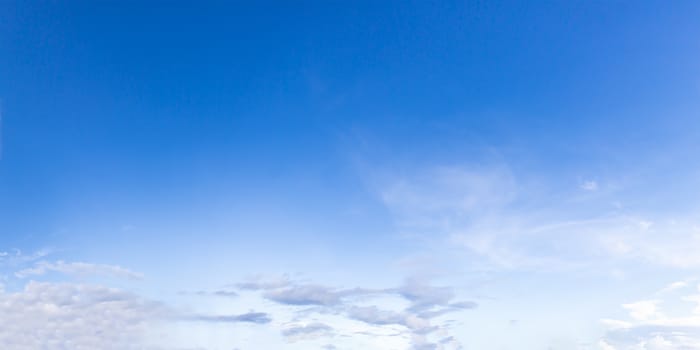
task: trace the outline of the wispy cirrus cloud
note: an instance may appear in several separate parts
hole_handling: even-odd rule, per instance
[[[51,254],[53,249],[45,248],[33,252],[28,254],[19,249],[14,249],[7,251],[0,251],[0,264],[13,266],[27,264],[41,259]]]
[[[115,265],[96,264],[81,262],[67,262],[60,260],[55,262],[39,261],[32,267],[15,272],[15,276],[19,278],[25,278],[33,276],[40,276],[48,273],[53,272],[71,275],[86,276],[96,275],[123,278],[135,280],[143,279],[143,274]]]
[[[580,189],[590,192],[602,192],[597,181],[587,180],[577,188],[573,185],[567,190],[521,178],[505,163],[470,166],[439,166],[385,178],[377,191],[380,198],[393,215],[395,221],[407,238],[424,242],[439,255],[452,248],[463,249],[462,259],[467,259],[473,266],[485,269],[522,270],[564,269],[629,261],[638,261],[673,268],[700,268],[700,255],[696,254],[700,246],[700,216],[678,213],[674,215],[632,209],[634,205],[624,206],[619,203],[633,201],[622,192],[608,191],[591,196],[580,197]]]

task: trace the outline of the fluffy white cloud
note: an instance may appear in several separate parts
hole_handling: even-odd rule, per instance
[[[118,266],[64,261],[49,262],[43,261],[35,262],[46,254],[22,255],[22,253],[0,255],[10,267],[20,268],[24,265],[32,264],[12,274],[15,278],[6,279],[8,290],[0,286],[0,348],[10,350],[80,350],[84,349],[99,350],[187,350],[202,349],[195,339],[185,337],[181,343],[172,341],[179,328],[193,326],[215,327],[239,325],[262,325],[272,322],[271,316],[263,312],[250,311],[245,313],[200,313],[188,308],[182,309],[146,298],[132,292],[102,285],[83,283],[27,281],[28,277],[40,278],[49,273],[59,273],[52,280],[61,280],[62,275],[71,275],[141,279],[143,275]],[[194,295],[235,297],[235,291],[218,290],[213,292],[199,292]],[[221,343],[215,347],[206,349],[220,349]],[[191,344],[184,348],[179,344]]]
[[[149,325],[166,316],[167,310],[157,303],[151,302],[130,293],[107,287],[80,284],[48,283],[31,281],[21,290],[14,292],[0,292],[0,343],[5,350],[32,350],[36,349],[57,350],[69,349],[74,350],[110,350],[143,349],[143,340],[149,329]]]
[[[666,299],[644,300],[621,305],[629,314],[629,320],[602,320],[608,328],[608,332],[598,345],[604,350],[653,350],[700,349],[700,295],[696,294],[684,295],[678,293],[688,293],[688,284],[676,282],[663,289],[656,295],[667,294]],[[690,310],[684,314],[664,312],[664,305],[668,305],[670,309]],[[695,304],[695,308],[688,308],[688,303]]]

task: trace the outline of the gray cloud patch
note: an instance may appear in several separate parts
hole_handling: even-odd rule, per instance
[[[418,279],[408,279],[403,286],[402,286],[394,290],[406,299],[412,302],[411,311],[419,311],[429,309],[437,305],[447,305],[454,296],[452,289],[447,287],[436,287],[430,286]]]
[[[282,288],[290,285],[291,283],[288,278],[285,276],[280,278],[272,279],[255,278],[248,281],[235,284],[236,287],[242,290],[266,290]]]
[[[405,314],[387,310],[381,310],[374,306],[367,306],[365,307],[350,307],[348,311],[348,316],[353,319],[376,325],[387,325],[391,324],[406,325],[406,320],[407,315]]]
[[[327,306],[337,304],[340,302],[341,296],[336,292],[326,287],[314,285],[298,285],[300,286],[295,286],[269,291],[264,294],[266,298],[280,303],[292,305],[323,305]]]
[[[367,296],[375,294],[386,294],[386,290],[376,290],[360,288],[346,289],[338,289],[320,285],[310,284],[302,284],[294,283],[285,277],[276,279],[257,279],[250,281],[236,284],[235,286],[241,290],[246,291],[264,291],[263,295],[266,299],[283,304],[301,306],[329,306],[341,304],[342,299],[357,296]]]
[[[265,324],[269,323],[272,319],[267,313],[257,312],[250,312],[245,314],[233,315],[197,315],[191,316],[184,318],[187,320],[207,322],[239,323],[242,322],[248,323]]]
[[[381,327],[393,325],[403,327],[402,334],[409,335],[414,349],[461,348],[461,346],[453,337],[445,336],[432,342],[427,340],[430,334],[440,329],[443,335],[450,326],[447,322],[436,326],[430,321],[446,314],[476,308],[477,304],[470,301],[453,302],[454,294],[452,288],[431,286],[423,280],[415,278],[406,280],[404,284],[396,288],[380,289],[355,288],[349,289],[340,289],[314,284],[299,284],[286,278],[267,280],[260,279],[235,285],[242,291],[259,291],[262,297],[280,304],[292,306],[314,306],[296,311],[297,318],[303,318],[315,313],[339,315],[351,320],[359,321],[374,326]],[[308,338],[334,334],[324,324],[313,323],[306,325],[289,328],[281,332],[286,338]],[[366,302],[377,296],[386,297],[398,297],[409,302],[407,307],[399,311],[381,309],[374,305],[355,305],[360,301]]]
[[[238,296],[238,293],[234,292],[235,291],[221,290],[217,290],[219,291],[210,292],[209,294],[214,296],[227,297],[234,297]]]
[[[307,337],[314,337],[328,334],[332,332],[333,328],[325,324],[319,322],[315,322],[304,326],[297,326],[285,329],[281,333],[286,337],[292,338]]]
[[[207,296],[228,297],[236,297],[239,295],[235,291],[225,290],[208,291],[200,290],[201,291],[191,292],[182,292],[179,294],[184,295],[188,295]]]
[[[441,316],[449,313],[462,311],[464,310],[473,309],[479,306],[474,302],[457,302],[455,303],[450,303],[444,306],[440,306],[436,309],[425,311],[419,312],[418,315],[422,318],[429,319]]]

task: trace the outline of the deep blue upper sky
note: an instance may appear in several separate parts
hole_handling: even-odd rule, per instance
[[[3,101],[3,152],[0,167],[0,229],[16,238],[56,230],[62,216],[77,212],[118,216],[120,211],[193,208],[206,201],[205,211],[211,211],[213,195],[289,197],[288,207],[303,192],[309,207],[338,206],[332,202],[352,200],[364,185],[356,172],[357,162],[399,167],[409,164],[477,161],[494,148],[514,166],[558,173],[589,171],[596,174],[643,161],[641,154],[669,147],[692,146],[697,132],[692,118],[663,119],[671,107],[681,114],[694,108],[699,82],[688,72],[698,73],[698,3],[688,1],[659,6],[660,2],[639,3],[574,1],[538,3],[528,2],[315,2],[247,4],[220,2],[203,5],[191,3],[62,2],[5,3],[0,11],[0,95]]]

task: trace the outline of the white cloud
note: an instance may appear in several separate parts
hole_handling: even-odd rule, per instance
[[[292,327],[287,326],[282,331],[283,335],[293,340],[328,337],[371,337],[380,343],[392,338],[389,342],[393,344],[397,338],[403,339],[413,349],[435,348],[436,349],[459,348],[459,343],[453,337],[446,341],[449,325],[437,319],[448,313],[458,312],[477,307],[475,302],[453,302],[454,294],[451,288],[431,286],[425,281],[417,278],[409,279],[400,287],[379,289],[361,288],[341,289],[312,284],[301,284],[284,278],[285,283],[267,283],[260,279],[260,283],[250,282],[239,284],[241,293],[255,291],[261,297],[279,304],[298,308],[294,315]],[[314,316],[332,317],[325,322],[319,323]],[[373,302],[373,298],[380,298],[382,302]],[[441,331],[440,335],[432,335],[437,331]],[[358,328],[358,323],[365,326]],[[305,325],[299,326],[300,321]]]
[[[294,341],[314,339],[321,337],[328,336],[333,336],[333,328],[324,323],[316,322],[312,322],[307,324],[295,324],[288,327],[283,330],[282,333],[289,341]]]
[[[394,180],[388,184],[380,191],[380,195],[385,204],[392,210],[401,225],[409,227],[426,227],[430,228],[439,227],[448,229],[457,224],[462,224],[469,221],[474,215],[483,215],[510,202],[516,197],[517,189],[514,177],[507,167],[494,167],[482,168],[438,167],[426,172],[410,178],[403,177]]]
[[[256,276],[252,278],[247,281],[235,284],[236,287],[245,290],[268,290],[280,288],[288,286],[291,284],[289,277],[285,275],[273,278],[261,276]]]
[[[182,318],[186,320],[205,322],[228,323],[245,323],[266,324],[272,321],[268,313],[250,311],[250,312],[242,314],[228,315],[201,315],[197,314],[184,317]]]
[[[620,218],[600,235],[599,242],[614,258],[641,260],[653,264],[676,268],[693,268],[700,267],[700,254],[696,254],[700,249],[700,231],[693,219],[683,220],[656,220],[652,226],[651,221],[631,218]]]
[[[190,310],[180,310],[124,290],[91,284],[62,283],[28,281],[21,290],[0,292],[0,343],[3,350],[160,350],[231,349],[217,342],[203,342],[197,337],[182,336],[177,342],[173,340],[180,336],[182,327],[212,330],[222,325],[227,327],[262,326],[272,322],[272,317],[264,312],[251,311],[244,313],[200,313]]]
[[[45,248],[36,251],[30,254],[26,254],[19,249],[14,249],[11,251],[6,251],[0,252],[0,264],[13,266],[20,265],[32,262],[43,258],[51,254],[52,250],[47,248]]]
[[[341,295],[336,291],[323,286],[313,285],[296,285],[279,289],[270,290],[264,293],[265,298],[281,303],[292,305],[324,305],[328,306],[336,304],[340,301]]]
[[[143,349],[143,338],[148,331],[150,324],[165,315],[165,309],[157,303],[153,303],[129,293],[115,289],[99,286],[76,284],[31,282],[18,292],[0,292],[0,343],[5,350],[32,350],[36,349],[57,350],[69,349],[74,350],[110,350]]]
[[[669,284],[665,287],[658,291],[657,294],[663,294],[668,293],[681,289],[685,288],[689,285],[687,280],[682,280],[684,281],[677,281]]]
[[[602,350],[616,350],[616,348],[609,344],[605,341],[604,340],[600,340],[598,343],[599,348]]]
[[[600,347],[605,350],[611,349],[620,350],[651,350],[700,349],[700,306],[700,295],[694,294],[678,297],[668,297],[663,300],[645,300],[627,303],[621,306],[629,312],[629,320],[601,320],[608,330],[605,336],[600,342]],[[661,290],[666,292],[686,290],[688,285],[676,282]],[[689,310],[684,313],[665,313],[662,305],[675,306],[675,310]],[[689,301],[697,306],[693,310],[686,306]]]
[[[659,316],[657,309],[657,306],[659,302],[658,300],[646,300],[642,301],[638,301],[633,303],[623,304],[622,307],[628,310],[631,317],[638,321],[644,321]]]
[[[33,267],[21,270],[15,273],[15,276],[19,278],[26,278],[32,276],[36,276],[43,275],[50,272],[56,272],[65,274],[82,276],[97,275],[124,278],[138,280],[143,278],[142,274],[134,272],[120,266],[112,265],[95,264],[82,262],[67,262],[61,261],[51,262],[41,261],[36,263]]]
[[[438,167],[409,176],[402,175],[386,182],[379,192],[381,199],[394,216],[396,222],[406,237],[419,240],[440,256],[453,247],[463,248],[464,253],[454,255],[458,259],[466,259],[473,269],[529,269],[544,270],[589,267],[597,264],[601,266],[612,263],[634,260],[656,265],[678,268],[700,267],[700,219],[690,215],[673,217],[659,213],[635,213],[630,209],[622,209],[611,204],[620,200],[614,191],[594,197],[582,197],[574,191],[557,191],[545,185],[522,181],[505,164],[476,167]],[[598,184],[590,179],[581,185],[588,191],[598,189]]]
[[[586,191],[594,191],[598,190],[599,187],[597,182],[592,180],[586,180],[580,184],[580,188]]]

